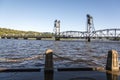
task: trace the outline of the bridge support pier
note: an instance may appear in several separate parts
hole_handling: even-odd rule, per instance
[[[88,38],[88,42],[91,42],[91,38],[89,36]]]
[[[41,40],[41,38],[36,38],[36,40]]]
[[[5,39],[5,37],[1,37],[1,39]]]
[[[29,38],[25,37],[24,36],[24,40],[27,40]]]
[[[14,37],[14,39],[18,39],[18,37]]]
[[[55,41],[60,41],[60,37],[55,37]]]
[[[11,39],[11,37],[7,37],[7,39]]]

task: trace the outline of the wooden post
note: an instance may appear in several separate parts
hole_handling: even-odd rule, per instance
[[[53,70],[53,50],[49,49],[47,51],[46,49],[45,56],[45,70]]]
[[[45,63],[44,76],[44,80],[53,80],[54,71],[53,66],[53,50],[49,49],[47,51],[46,49],[45,56]]]
[[[119,65],[118,56],[118,52],[115,50],[110,50],[109,52],[108,50],[108,55],[107,59],[106,70],[111,71],[116,71],[114,72],[119,71]]]

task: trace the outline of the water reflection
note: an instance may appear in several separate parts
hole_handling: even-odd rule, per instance
[[[44,71],[44,80],[54,80],[54,72],[52,71]]]
[[[103,80],[119,80],[119,75],[118,74],[106,73],[106,76],[105,75],[103,75],[105,73],[101,74],[99,72],[97,73],[99,76],[96,77],[96,74],[95,74],[91,72],[91,74],[87,74],[83,76],[79,76],[74,78],[69,78],[73,76],[69,75],[72,74],[73,75],[73,73],[70,71],[69,74],[66,74],[64,75],[63,76],[61,75],[61,77],[56,77],[56,80],[58,79],[58,80],[66,80],[66,79],[63,78],[64,77],[66,78],[67,77],[68,79],[67,80],[99,80],[99,78]],[[55,76],[54,76],[54,72],[53,71],[44,71],[44,80],[54,80],[54,78]],[[59,73],[57,73],[56,75],[59,75]],[[81,72],[80,72],[81,75]],[[82,74],[83,74],[83,71]],[[95,75],[93,76],[93,75]],[[67,76],[65,77],[65,76]],[[107,77],[105,78],[105,77]],[[64,73],[65,73],[65,72]],[[75,74],[74,74],[75,75]],[[100,74],[100,75],[99,74]],[[92,75],[92,76],[91,75]]]
[[[119,78],[118,74],[116,74],[106,73],[107,80],[119,80]]]

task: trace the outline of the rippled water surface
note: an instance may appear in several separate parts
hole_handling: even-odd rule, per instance
[[[44,54],[47,49],[53,49],[55,55],[54,56],[54,67],[75,67],[92,66],[105,66],[106,62],[106,60],[107,54],[109,50],[114,49],[118,51],[119,54],[120,52],[120,41],[117,42],[113,41],[93,41],[89,43],[85,41],[73,40],[75,41],[61,41],[43,40],[16,40],[4,39],[0,39],[0,67],[5,68],[35,68],[44,67],[44,62],[45,62],[44,58]],[[41,56],[38,58],[33,58],[36,56]],[[29,60],[25,58],[27,58],[32,58]],[[9,61],[10,58],[10,60],[12,59],[14,61]],[[19,60],[18,59],[22,61],[16,61],[14,60]]]

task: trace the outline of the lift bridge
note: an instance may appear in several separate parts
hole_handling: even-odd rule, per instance
[[[102,30],[97,30],[91,33],[90,36],[90,37],[94,39],[97,38],[101,39],[102,38],[110,39],[111,38],[117,38],[115,39],[120,38],[120,29],[104,29]],[[75,31],[65,31],[60,33],[60,38],[77,38],[86,39],[88,34],[87,32]]]
[[[87,39],[89,43],[91,39],[104,39],[102,38],[107,39],[116,40],[120,40],[120,27],[118,30],[117,28],[111,29],[96,30],[95,29],[93,21],[93,17],[88,14],[87,15],[87,24],[86,31],[66,31],[60,32],[60,21],[55,20],[54,29],[54,34],[55,40],[60,40],[60,38],[65,38],[65,39],[69,38],[80,39]]]
[[[25,35],[23,34],[19,35],[15,34],[9,35],[11,34],[7,34],[0,36],[0,38],[5,39],[20,39],[18,38],[26,39],[33,38],[31,39],[35,38],[37,40],[41,40],[43,38],[47,39],[46,38],[50,39],[48,38],[52,38],[54,37],[56,41],[58,41],[62,38],[67,39],[69,38],[74,39],[87,39],[89,43],[91,40],[92,39],[103,39],[116,40],[120,40],[120,28],[108,29],[99,30],[95,30],[93,19],[94,18],[90,15],[88,14],[86,15],[87,19],[86,22],[87,26],[86,27],[86,31],[65,31],[61,32],[60,29],[60,20],[55,20],[54,23],[54,34],[48,35],[43,35],[37,34],[39,35],[35,34],[25,34]]]

